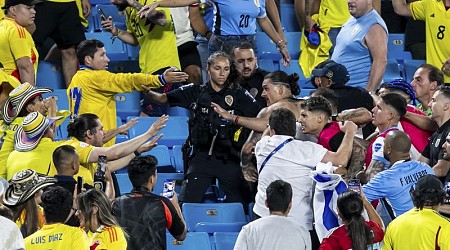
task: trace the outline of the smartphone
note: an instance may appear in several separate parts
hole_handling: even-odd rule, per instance
[[[99,155],[98,158],[97,171],[96,169],[95,176],[93,177],[97,177],[99,179],[103,179],[105,175],[107,162],[107,157],[104,155]]]
[[[82,193],[82,189],[84,184],[84,181],[82,176],[78,176],[77,181],[77,194],[78,194]]]
[[[360,191],[361,186],[360,188],[360,180],[358,179],[350,179],[348,183],[348,185],[349,189],[353,191],[358,193],[358,194],[362,193]]]
[[[165,179],[164,184],[162,196],[166,197],[166,198],[170,199],[172,198],[174,194],[175,184],[175,180],[167,179]]]
[[[99,9],[98,7],[98,12],[100,13],[100,17],[102,21],[106,21],[106,19],[107,19],[105,14],[100,7]]]

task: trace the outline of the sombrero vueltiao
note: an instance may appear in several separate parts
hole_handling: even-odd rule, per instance
[[[9,186],[6,191],[3,198],[3,204],[10,206],[17,206],[31,198],[36,192],[45,187],[55,184],[57,181],[55,178],[40,174],[35,171],[31,169],[27,169],[15,173],[10,181]]]
[[[9,98],[6,101],[3,108],[3,118],[4,122],[8,124],[12,122],[16,118],[27,103],[36,97],[44,93],[48,93],[53,91],[47,88],[37,88],[28,83],[23,83],[16,88],[9,94]]]
[[[15,144],[14,146],[15,150],[20,152],[29,151],[35,148],[39,144],[40,140],[49,126],[54,122],[63,117],[57,117],[47,118],[38,112],[32,112],[24,118],[22,125],[17,130],[14,136]]]

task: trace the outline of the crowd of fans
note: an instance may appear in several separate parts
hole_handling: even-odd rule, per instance
[[[139,58],[140,73],[110,73],[108,53],[102,40],[85,40],[84,29],[92,8],[88,0],[0,0],[0,109],[0,222],[2,226],[0,249],[166,249],[166,229],[178,242],[186,239],[187,231],[180,203],[203,203],[208,186],[217,181],[226,202],[241,202],[252,222],[241,228],[234,249],[450,249],[450,85],[450,37],[446,28],[450,26],[450,19],[445,16],[450,8],[450,0],[407,2],[403,0],[392,0],[392,8],[397,14],[424,21],[426,48],[418,38],[416,46],[410,46],[415,58],[426,55],[426,63],[417,68],[410,83],[401,78],[382,83],[388,56],[387,41],[392,24],[383,19],[383,5],[377,0],[347,0],[294,1],[297,17],[302,29],[300,67],[316,89],[300,98],[299,75],[277,70],[270,73],[258,67],[258,55],[266,48],[256,48],[255,37],[257,23],[280,53],[281,65],[289,66],[291,59],[275,1],[187,0],[148,2],[144,0],[111,0],[113,4],[126,15],[126,29],[117,26],[112,18],[99,10],[100,26],[113,40],[140,47]],[[165,114],[175,105],[189,110],[189,136],[183,146],[184,176],[180,193],[166,197],[152,193],[157,183],[157,159],[150,154],[162,136],[161,131],[170,117]],[[69,106],[69,112],[58,111],[57,100],[42,95],[54,91],[35,81],[39,58],[48,37],[56,44],[45,57],[61,59]],[[114,142],[116,135],[125,133],[139,122],[138,117],[117,128],[115,94],[141,91],[141,116],[159,117],[144,133],[121,143]],[[201,59],[194,37],[194,32],[208,42],[208,57],[202,83]],[[114,173],[125,167],[133,188],[130,193],[121,194]],[[68,138],[55,140],[56,128],[69,118]],[[202,18],[200,7],[213,11],[213,24]],[[103,169],[103,158],[109,160]]]

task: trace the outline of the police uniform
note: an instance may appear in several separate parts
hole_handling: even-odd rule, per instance
[[[168,102],[173,106],[180,106],[191,110],[191,118],[189,124],[190,134],[189,138],[194,150],[183,184],[179,201],[186,202],[202,202],[203,195],[210,184],[217,178],[221,188],[226,193],[228,202],[245,202],[248,198],[244,190],[246,185],[241,171],[239,154],[242,146],[245,142],[250,131],[230,122],[220,118],[216,112],[211,108],[211,102],[215,102],[226,110],[235,115],[250,117],[255,117],[261,108],[249,92],[239,87],[234,89],[226,87],[216,93],[209,82],[204,85],[197,85],[191,84],[167,93]]]

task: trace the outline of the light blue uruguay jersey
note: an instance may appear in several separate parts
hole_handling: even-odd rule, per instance
[[[411,189],[422,176],[430,174],[434,176],[434,173],[430,166],[424,163],[417,161],[412,161],[400,161],[395,163],[390,168],[375,175],[367,184],[363,186],[363,191],[368,201],[370,202],[377,199],[386,198],[392,207],[396,216],[398,216],[408,211],[414,207],[410,193]]]
[[[265,0],[213,0],[214,6],[214,22],[213,33],[217,35],[252,35],[256,33],[256,19],[266,17]],[[212,1],[210,0],[201,0],[203,3]]]

